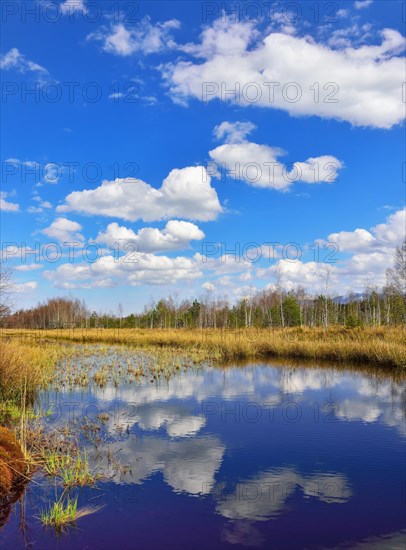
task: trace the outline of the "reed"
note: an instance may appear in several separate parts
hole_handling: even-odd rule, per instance
[[[327,329],[302,327],[267,329],[248,328],[235,330],[207,329],[200,330],[192,329],[80,329],[29,331],[4,331],[10,336],[24,337],[25,341],[31,339],[49,344],[54,341],[84,343],[123,344],[140,348],[165,348],[173,350],[186,350],[188,354],[211,360],[228,360],[275,357],[305,359],[340,362],[347,362],[393,368],[404,368],[406,364],[406,327],[365,327],[347,328],[339,326],[333,326]]]
[[[78,519],[89,515],[98,511],[101,507],[84,507],[80,509],[78,507],[78,501],[77,497],[73,499],[69,497],[64,498],[63,494],[59,499],[50,506],[48,510],[42,511],[40,518],[43,525],[47,527],[53,527],[56,531],[61,533],[70,526],[74,525]]]
[[[53,368],[58,360],[62,355],[62,351],[61,346],[51,346],[44,347],[43,343],[31,341],[26,343],[12,339],[1,342],[0,355],[1,366],[0,371],[0,396],[2,402],[8,401],[12,401],[16,403],[21,402],[24,397],[27,402],[35,396],[38,389],[46,386],[53,372]]]
[[[42,458],[40,462],[46,474],[60,479],[61,484],[66,488],[90,486],[94,485],[98,479],[97,475],[92,474],[86,452],[82,455],[79,453],[72,453],[68,452],[63,454],[57,451],[50,449],[44,449],[42,453]]]

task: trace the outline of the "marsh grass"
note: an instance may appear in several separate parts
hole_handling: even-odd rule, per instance
[[[62,495],[59,499],[50,506],[48,510],[42,511],[40,517],[41,521],[44,526],[54,528],[57,532],[62,533],[69,527],[75,525],[79,519],[99,511],[102,507],[88,507],[78,508],[78,498],[65,497]]]
[[[95,485],[95,484],[99,476],[91,474],[88,458],[85,452],[83,456],[81,454],[73,455],[63,455],[52,453],[46,456],[46,460],[44,468],[47,473],[60,479],[62,485],[66,488],[90,486]]]
[[[31,402],[35,396],[39,388],[46,387],[53,372],[53,368],[58,360],[63,354],[62,347],[53,345],[45,347],[43,344],[34,342],[24,343],[14,340],[1,341],[0,360],[1,360],[0,377],[0,393],[1,401],[12,401],[17,404],[21,404],[24,399],[26,403]]]
[[[81,329],[30,331],[26,330],[21,331],[5,330],[7,334],[49,343],[57,341],[65,342],[111,344],[124,344],[141,348],[155,348],[175,352],[182,349],[195,360],[230,360],[279,357],[365,364],[393,368],[406,366],[406,327],[363,327],[349,328],[333,326],[327,329],[302,327],[267,329],[252,328],[233,330],[211,329],[177,329]],[[96,381],[104,385],[104,377]]]
[[[37,445],[34,445],[32,451],[36,463],[41,471],[46,475],[55,478],[55,482],[66,489],[76,487],[93,486],[103,476],[93,473],[86,450],[81,451],[79,440],[79,434],[76,428],[72,431],[68,424],[62,429],[54,430],[40,434],[37,441]]]

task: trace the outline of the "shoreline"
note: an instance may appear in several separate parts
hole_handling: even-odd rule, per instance
[[[114,345],[121,344],[142,349],[151,347],[186,351],[196,353],[210,360],[230,361],[234,360],[286,358],[298,360],[302,359],[335,363],[349,362],[355,364],[365,364],[378,367],[403,370],[406,366],[406,327],[371,327],[350,329],[341,327],[325,328],[296,328],[259,329],[253,328],[233,330],[213,329],[88,329],[84,328],[31,330],[2,329],[1,334],[2,338],[14,342],[20,340],[24,345],[33,341],[43,344],[47,342],[66,342]]]

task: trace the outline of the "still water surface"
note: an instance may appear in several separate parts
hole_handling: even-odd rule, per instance
[[[67,423],[80,434],[81,445],[88,455],[93,469],[105,477],[96,487],[77,490],[80,505],[104,505],[102,511],[79,520],[76,528],[59,537],[41,526],[37,516],[55,496],[55,484],[48,478],[37,476],[26,492],[23,504],[17,504],[0,534],[0,548],[23,548],[25,543],[36,549],[208,549],[255,548],[290,550],[313,548],[404,549],[406,544],[405,503],[405,419],[406,385],[404,381],[375,373],[326,366],[258,364],[180,368],[168,379],[131,381],[125,374],[129,358],[113,350],[110,359],[102,359],[115,373],[100,387],[92,381],[85,387],[74,385],[42,393],[39,406],[52,412],[44,421],[46,429],[61,430]],[[97,369],[98,355],[83,358],[82,370]],[[25,529],[21,530],[21,513],[25,514]],[[61,374],[68,367],[61,364]]]

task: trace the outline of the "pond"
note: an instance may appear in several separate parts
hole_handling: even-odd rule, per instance
[[[37,473],[21,501],[15,505],[0,535],[0,548],[77,549],[192,549],[258,548],[288,550],[311,548],[404,549],[406,540],[405,414],[406,388],[405,380],[376,372],[342,367],[293,364],[197,365],[176,356],[169,371],[163,367],[157,377],[149,366],[157,359],[151,354],[113,348],[108,352],[88,351],[82,358],[59,365],[59,379],[39,397],[37,408],[48,412],[42,420],[46,432],[74,433],[98,480],[94,487],[74,488],[80,506],[101,506],[97,512],[82,518],[62,535],[42,526],[38,516],[61,492],[54,479]]]

